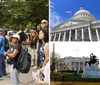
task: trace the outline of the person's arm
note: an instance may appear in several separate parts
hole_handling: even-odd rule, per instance
[[[0,46],[2,44],[0,40]]]
[[[38,52],[39,46],[39,40],[37,40],[36,47],[36,54]]]
[[[37,51],[39,48],[39,41],[38,39],[36,46]]]
[[[49,44],[47,42],[44,47],[45,58],[44,62],[42,66],[43,67],[48,63],[49,59]]]
[[[7,53],[6,55],[11,58],[15,58],[19,52],[17,49],[15,49],[12,54]]]
[[[2,43],[2,39],[0,37],[0,46]]]

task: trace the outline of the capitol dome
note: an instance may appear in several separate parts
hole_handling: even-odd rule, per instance
[[[81,20],[85,20],[94,21],[95,19],[95,18],[91,13],[84,9],[82,8],[84,7],[80,7],[80,10],[76,12],[72,18],[72,19]]]

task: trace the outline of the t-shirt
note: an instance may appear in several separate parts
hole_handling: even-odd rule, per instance
[[[1,41],[0,50],[0,54],[4,54],[5,50],[5,39],[3,35],[0,35],[0,43]]]
[[[30,47],[34,49],[35,48],[36,50],[37,40],[39,39],[35,38],[37,39],[31,40],[31,42]]]
[[[15,58],[15,62],[16,61],[20,54],[21,48],[21,44],[19,43],[17,43],[14,48],[15,49],[19,51],[19,52]]]

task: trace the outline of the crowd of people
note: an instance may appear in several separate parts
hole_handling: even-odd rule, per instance
[[[7,61],[10,65],[11,80],[12,84],[13,85],[20,85],[19,78],[19,71],[15,68],[14,67],[14,62],[15,64],[20,54],[21,48],[25,46],[26,45],[30,46],[30,47],[32,51],[31,55],[32,54],[33,55],[32,58],[34,69],[38,68],[39,69],[36,73],[36,76],[40,77],[39,76],[41,72],[44,76],[44,79],[42,80],[39,79],[35,81],[35,84],[38,85],[49,85],[50,77],[50,71],[49,54],[49,31],[48,27],[49,25],[48,21],[44,19],[44,20],[41,21],[41,27],[39,28],[35,22],[35,24],[33,29],[31,30],[28,28],[27,28],[23,31],[19,31],[15,34],[11,36],[7,35],[7,31],[5,29],[1,28],[0,29],[0,80],[2,80],[3,76],[6,76],[7,75],[6,71],[6,67],[5,60],[9,60],[11,61]],[[9,43],[12,38],[13,48],[10,47]]]

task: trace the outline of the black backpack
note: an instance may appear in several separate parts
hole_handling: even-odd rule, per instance
[[[31,65],[31,56],[28,52],[28,49],[24,48],[26,49],[21,48],[20,54],[17,60],[14,65],[14,69],[15,67],[19,72],[24,73],[28,73],[30,69]]]

